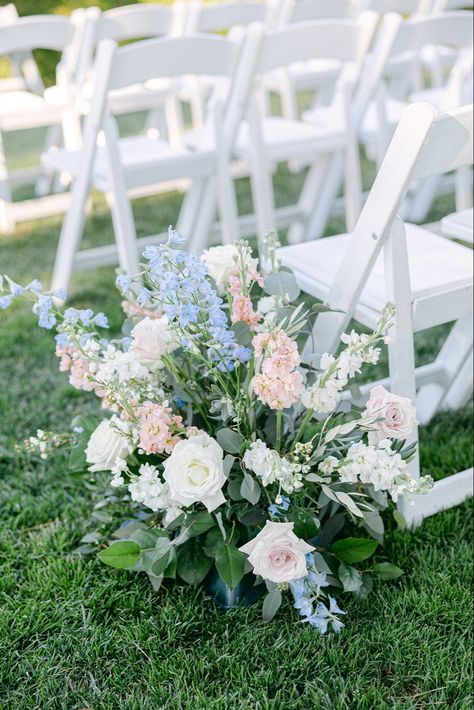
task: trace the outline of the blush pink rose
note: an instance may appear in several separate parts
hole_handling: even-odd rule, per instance
[[[369,444],[374,444],[381,440],[386,438],[401,439],[407,439],[413,432],[417,424],[416,415],[416,409],[413,405],[410,399],[393,394],[389,392],[382,386],[378,385],[371,390],[369,399],[363,416],[378,416],[382,421],[378,421],[371,425],[371,430],[368,435]]]
[[[139,322],[131,331],[132,343],[130,348],[136,355],[140,363],[151,370],[157,369],[163,366],[161,356],[174,350],[177,346],[170,342],[171,338],[166,317],[154,318],[146,317]]]
[[[265,527],[254,539],[242,546],[239,550],[248,555],[248,559],[254,569],[254,573],[270,581],[277,583],[287,582],[304,577],[307,573],[305,554],[316,549],[296,536],[293,531],[293,523],[279,523],[267,521]]]

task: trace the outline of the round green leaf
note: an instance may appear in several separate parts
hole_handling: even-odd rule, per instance
[[[217,440],[221,447],[227,452],[232,454],[240,452],[241,447],[243,443],[243,438],[241,434],[229,428],[223,428],[218,431],[216,435]]]
[[[135,566],[140,556],[140,546],[135,542],[128,540],[114,542],[108,547],[98,553],[98,556],[101,561],[108,565],[118,569],[130,569]]]
[[[359,538],[355,538],[349,537],[335,542],[332,546],[332,552],[343,562],[350,564],[364,560],[371,556],[375,552],[378,543],[374,540]]]
[[[226,544],[219,549],[216,556],[216,567],[221,578],[231,589],[235,588],[244,575],[245,555],[234,546]]]

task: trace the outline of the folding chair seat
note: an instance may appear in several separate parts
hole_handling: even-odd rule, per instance
[[[408,261],[412,300],[415,305],[423,302],[423,311],[420,316],[424,319],[428,301],[432,298],[438,300],[441,295],[449,293],[451,298],[472,291],[473,272],[471,251],[463,246],[445,239],[424,228],[405,222]],[[280,249],[280,255],[284,264],[296,272],[301,288],[308,294],[324,302],[328,300],[331,288],[335,282],[344,257],[348,249],[352,234],[348,233]],[[369,328],[374,327],[387,300],[385,267],[383,255],[380,253],[360,295],[354,314],[355,318]],[[459,310],[456,306],[452,319],[446,314],[447,322],[459,316]],[[415,315],[414,324],[416,329],[417,320]],[[466,313],[470,310],[467,304]]]
[[[53,276],[53,288],[68,287],[73,266],[84,268],[116,261],[117,257],[122,268],[129,273],[138,273],[138,245],[130,199],[130,191],[165,184],[180,179],[191,180],[191,187],[185,197],[178,222],[182,227],[183,235],[193,238],[196,250],[204,245],[214,221],[217,208],[220,214],[224,240],[231,241],[235,233],[236,207],[228,166],[232,144],[248,93],[249,77],[245,62],[240,61],[245,54],[243,47],[258,40],[251,31],[243,41],[232,41],[226,38],[206,36],[149,39],[118,48],[112,40],[102,40],[98,48],[94,70],[95,88],[84,130],[84,146],[81,151],[53,150],[43,155],[43,164],[51,170],[69,172],[73,179],[71,206],[63,223]],[[182,76],[203,74],[227,77],[230,92],[210,103],[209,112],[213,113],[216,134],[212,148],[200,146],[194,149],[144,135],[120,138],[115,117],[110,110],[109,98],[112,91],[162,78],[173,80]],[[84,208],[91,185],[105,193],[111,209],[116,245],[78,252],[84,224]],[[160,240],[160,235],[144,239],[147,244],[154,238]]]
[[[279,254],[283,264],[293,270],[299,284],[304,291],[322,300],[334,310],[319,316],[305,349],[304,357],[314,361],[323,353],[337,351],[340,336],[352,317],[372,328],[385,302],[392,301],[395,306],[394,324],[389,345],[389,377],[379,382],[396,394],[416,400],[419,421],[425,425],[440,408],[458,408],[466,402],[472,392],[473,294],[472,250],[432,233],[427,229],[404,223],[397,215],[409,187],[412,183],[471,165],[473,157],[473,105],[439,115],[429,104],[417,103],[405,110],[353,233],[281,248]],[[417,501],[414,510],[402,503],[403,514],[413,523],[472,494],[472,469],[438,482],[425,502]],[[415,368],[414,333],[436,326],[455,322],[434,362]],[[361,386],[360,405],[367,398],[373,383]],[[416,458],[411,465],[414,475],[419,475],[419,462]]]

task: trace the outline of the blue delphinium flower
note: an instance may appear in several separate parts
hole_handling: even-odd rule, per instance
[[[223,309],[223,300],[219,297],[208,279],[207,267],[197,256],[169,247],[178,243],[179,238],[174,231],[170,230],[167,245],[148,246],[142,254],[148,263],[145,271],[151,285],[149,288],[144,287],[137,298],[141,305],[155,298],[169,321],[171,327],[175,327],[181,346],[186,349],[193,345],[200,345],[206,348],[209,360],[221,371],[230,372],[234,370],[236,362],[246,362],[252,356],[250,351],[237,345],[234,332],[229,329],[227,317]]]
[[[116,278],[115,285],[122,295],[125,295],[130,288],[132,281],[131,277],[127,275],[123,274],[119,274]]]
[[[309,553],[306,557],[308,569],[308,573],[306,577],[296,580],[291,581],[290,585],[294,598],[294,607],[299,610],[301,616],[304,617],[303,622],[309,623],[312,627],[318,629],[321,635],[326,634],[329,624],[335,632],[338,634],[344,625],[337,615],[346,613],[339,608],[334,598],[328,595],[329,605],[329,610],[323,602],[317,600],[320,594],[321,588],[329,586],[325,572],[318,571],[315,566],[313,554]],[[315,610],[313,604],[317,601]]]
[[[101,312],[99,312],[93,317],[92,322],[97,326],[103,328],[108,328],[109,326],[108,320],[105,314]]]
[[[49,330],[53,328],[57,321],[56,317],[53,311],[53,300],[51,296],[47,295],[40,295],[33,307],[33,312],[38,315],[38,326]]]

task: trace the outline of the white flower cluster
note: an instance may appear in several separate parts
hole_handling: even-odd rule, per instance
[[[277,451],[268,448],[266,444],[260,440],[256,440],[244,454],[243,461],[245,466],[259,477],[264,487],[277,482],[286,493],[292,493],[297,490],[301,489],[303,485],[302,480],[301,466],[298,464],[294,465],[284,458],[280,457]]]
[[[415,481],[406,469],[407,463],[401,458],[400,454],[392,450],[390,440],[386,439],[373,446],[359,442],[351,445],[344,459],[338,460],[334,457],[329,457],[323,461],[319,468],[325,474],[337,472],[342,483],[358,483],[371,484],[376,491],[387,491],[395,503],[401,495],[406,495],[424,493],[432,487],[432,480],[430,476],[425,476]]]
[[[108,400],[113,403],[115,392],[127,390],[127,400],[142,401],[154,399],[161,400],[165,397],[161,384],[161,376],[158,370],[151,372],[147,366],[142,363],[137,353],[133,350],[123,351],[110,344],[103,354],[103,359],[98,367],[94,377],[99,390],[106,392]]]
[[[349,334],[342,334],[341,339],[348,347],[337,357],[327,353],[322,355],[320,363],[321,371],[315,383],[303,393],[301,400],[304,405],[318,413],[327,413],[335,410],[337,404],[339,392],[348,384],[349,379],[360,373],[362,364],[367,363],[376,364],[380,355],[380,349],[372,346],[373,337],[366,334],[359,334],[353,331]]]
[[[128,489],[131,495],[132,500],[143,504],[154,512],[166,510],[166,514],[163,521],[166,526],[182,513],[181,509],[172,503],[170,496],[169,484],[163,482],[160,478],[158,469],[152,465],[148,464],[142,464],[139,470],[139,475],[134,477],[133,481],[128,485]]]

